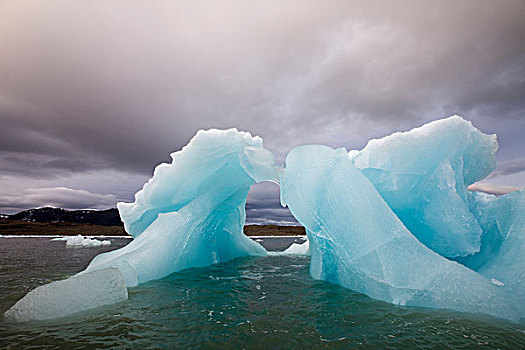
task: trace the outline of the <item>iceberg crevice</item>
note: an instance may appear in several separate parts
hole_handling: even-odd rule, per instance
[[[523,252],[525,245],[525,188],[499,197],[479,192],[469,193],[469,201],[473,213],[478,220],[483,230],[481,238],[481,247],[479,253],[457,260],[491,280],[494,284],[504,286],[513,297],[521,315],[525,315],[525,256]]]

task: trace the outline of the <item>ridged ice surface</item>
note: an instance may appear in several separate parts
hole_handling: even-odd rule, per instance
[[[501,286],[494,285],[490,280],[456,262],[450,261],[434,252],[418,241],[405,227],[368,179],[355,167],[344,149],[334,150],[325,146],[302,146],[291,150],[286,159],[286,170],[281,179],[281,198],[301,224],[306,228],[310,244],[311,261],[310,272],[312,277],[335,283],[378,299],[401,305],[409,305],[439,308],[450,308],[460,311],[479,312],[516,320],[518,316],[512,302]]]
[[[393,134],[384,138],[370,141],[363,150],[349,152],[355,165],[372,183],[390,207],[413,234],[429,248],[446,257],[455,257],[473,254],[479,250],[482,231],[475,217],[470,211],[467,196],[467,186],[484,178],[495,169],[495,153],[498,147],[495,135],[487,135],[479,131],[469,122],[457,116],[449,118],[433,122],[407,132]]]
[[[64,280],[56,281],[39,287],[31,291],[21,299],[11,308],[5,314],[6,319],[18,322],[53,319],[66,316],[70,314],[121,301],[126,300],[128,296],[126,286],[119,270],[112,268],[108,268],[92,272],[79,274]]]

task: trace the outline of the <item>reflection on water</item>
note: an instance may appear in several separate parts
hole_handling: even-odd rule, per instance
[[[311,279],[308,273],[309,257],[268,256],[256,258],[244,258],[208,267],[185,270],[158,281],[152,281],[129,290],[129,301],[75,315],[61,320],[10,325],[0,320],[0,347],[72,347],[83,346],[101,348],[177,348],[181,347],[202,348],[296,348],[327,346],[345,348],[360,346],[367,348],[414,348],[459,348],[484,346],[488,348],[525,348],[525,326],[484,316],[464,314],[449,311],[399,307],[371,299],[338,286]],[[128,240],[114,239],[111,247],[66,249],[63,242],[51,242],[46,238],[0,238],[0,312],[4,312],[29,290],[39,285],[69,276],[83,269],[96,254],[123,246]]]

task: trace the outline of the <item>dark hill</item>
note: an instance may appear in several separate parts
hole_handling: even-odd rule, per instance
[[[63,223],[67,222],[72,223],[80,223],[105,226],[123,226],[117,209],[97,210],[67,210],[59,208],[43,207],[45,208],[31,209],[17,213],[8,217],[9,220],[44,223]]]
[[[88,235],[128,235],[125,231],[119,215],[117,209],[97,210],[68,210],[57,208],[46,207],[42,208],[26,210],[13,215],[6,215],[0,214],[0,235],[75,235],[79,234]],[[298,235],[305,235],[305,229],[301,226],[252,225],[248,225],[244,227],[244,233],[248,236],[275,236]]]

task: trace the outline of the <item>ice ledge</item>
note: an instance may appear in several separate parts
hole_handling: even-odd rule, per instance
[[[53,319],[63,317],[78,312],[122,301],[127,299],[128,295],[125,283],[119,270],[114,268],[108,268],[90,272],[78,274],[67,279],[53,282],[39,287],[31,291],[21,299],[11,308],[4,314],[6,321],[22,322]]]

